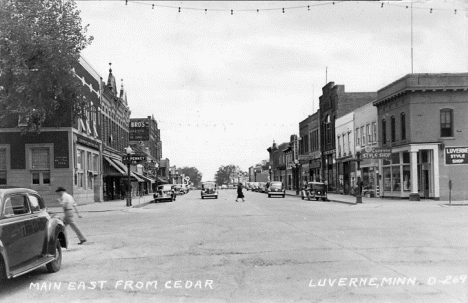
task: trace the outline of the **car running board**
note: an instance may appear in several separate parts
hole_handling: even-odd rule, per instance
[[[10,272],[9,278],[14,278],[34,270],[49,263],[55,259],[55,257],[53,256],[48,255],[46,256],[41,258],[37,260],[31,264],[26,267],[23,267],[17,270]]]

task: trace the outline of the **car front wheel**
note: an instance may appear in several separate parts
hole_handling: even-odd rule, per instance
[[[54,260],[46,265],[48,270],[50,273],[54,273],[60,270],[61,266],[62,257],[62,253],[60,241],[57,239],[56,238],[55,245],[55,251]]]

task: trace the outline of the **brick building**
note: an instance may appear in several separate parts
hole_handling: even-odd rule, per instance
[[[99,111],[101,105],[99,76],[84,59],[80,58],[79,64],[74,67],[75,74],[85,87],[84,97],[86,101],[83,118],[72,119],[72,114],[71,104],[66,104],[64,109],[60,113],[61,117],[69,115],[70,119],[63,119],[60,125],[56,126],[46,121],[42,126],[41,133],[21,133],[26,121],[13,112],[8,119],[2,121],[0,132],[0,184],[28,187],[37,191],[44,197],[47,206],[57,206],[55,189],[60,186],[66,188],[68,192],[74,196],[78,204],[85,204],[102,200],[102,184],[100,150],[102,141]]]
[[[344,85],[335,85],[334,82],[330,82],[322,88],[322,94],[319,98],[320,102],[320,140],[322,160],[322,180],[327,182],[329,191],[337,191],[337,185],[338,181],[337,176],[336,153],[335,125],[337,119],[361,106],[375,100],[377,93],[369,92],[356,92],[346,93]]]
[[[391,160],[380,160],[380,170],[382,175],[381,184],[382,196],[387,197],[408,198],[412,200],[427,198],[449,200],[449,181],[453,182],[451,196],[454,200],[466,200],[468,196],[466,177],[468,173],[468,161],[463,161],[464,157],[468,159],[468,153],[459,154],[462,160],[459,164],[446,164],[444,151],[450,147],[468,147],[468,73],[458,73],[456,74],[409,74],[384,87],[377,92],[377,98],[373,103],[377,108],[378,112],[379,134],[381,146],[392,148],[392,155]]]
[[[320,127],[319,110],[299,123],[299,134],[301,139],[299,145],[299,153],[298,158],[300,165],[301,182],[306,182],[315,181],[320,178],[321,162],[320,139]]]

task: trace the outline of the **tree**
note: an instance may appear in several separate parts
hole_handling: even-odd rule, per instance
[[[233,174],[238,172],[239,171],[239,167],[234,165],[226,165],[228,166],[223,166],[219,167],[219,168],[215,175],[215,180],[216,184],[220,186],[220,185],[227,184],[231,182],[231,178]]]
[[[82,27],[79,13],[73,0],[50,0],[46,1],[31,0],[27,1],[8,1],[4,3],[0,2],[0,121],[10,121],[12,113],[17,114],[16,118],[23,117],[27,125],[25,131],[33,130],[40,131],[41,126],[60,126],[65,122],[82,115],[82,111],[87,104],[82,83],[74,74],[73,67],[78,65],[80,52],[92,42],[93,38],[85,36],[88,26]]]
[[[184,174],[186,176],[190,177],[190,182],[193,182],[194,186],[198,186],[202,179],[202,175],[198,170],[197,168],[193,167],[184,167],[180,169],[180,174]]]

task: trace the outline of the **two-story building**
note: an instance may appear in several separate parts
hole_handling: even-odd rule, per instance
[[[463,152],[468,145],[468,73],[457,73],[449,74],[442,73],[438,74],[409,74],[384,87],[377,92],[377,99],[372,103],[377,107],[380,141],[381,145],[392,149],[391,159],[381,161],[382,181],[381,179],[382,196],[386,197],[407,198],[411,200],[418,200],[422,198],[427,198],[448,200],[449,196],[455,200],[466,200],[468,196],[466,177],[468,173],[468,161],[463,160],[468,154]],[[457,153],[462,161],[454,164],[451,156],[446,153]]]
[[[101,164],[100,155],[102,138],[100,134],[101,126],[101,121],[98,113],[101,105],[99,76],[91,66],[82,57],[74,68],[75,75],[84,87],[83,97],[85,101],[81,118],[72,118],[72,105],[66,103],[55,121],[60,121],[60,125],[56,125],[53,121],[46,121],[42,126],[41,133],[23,132],[23,128],[27,125],[27,120],[12,112],[8,119],[4,120],[0,129],[0,184],[26,187],[38,191],[44,198],[47,206],[57,206],[55,189],[60,186],[66,188],[68,192],[74,196],[78,204],[86,204],[102,200]]]
[[[335,85],[334,82],[330,82],[322,88],[322,96],[319,97],[320,103],[320,136],[321,144],[322,166],[322,180],[328,184],[328,191],[337,191],[338,178],[337,177],[336,152],[336,141],[335,130],[336,120],[346,114],[351,112],[357,108],[375,100],[376,93],[372,92],[356,92],[346,93],[344,85]]]

